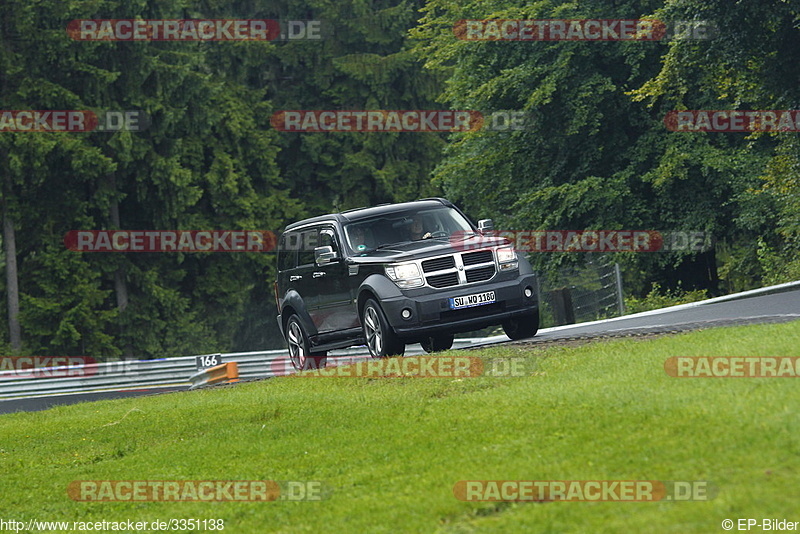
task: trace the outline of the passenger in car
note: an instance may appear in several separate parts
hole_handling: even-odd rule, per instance
[[[350,228],[349,235],[350,233],[350,243],[353,250],[361,252],[368,250],[374,249],[375,247],[374,239],[367,235],[366,229],[362,226],[355,226]]]

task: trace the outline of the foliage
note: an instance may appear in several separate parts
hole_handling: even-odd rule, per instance
[[[670,289],[662,290],[661,286],[657,283],[653,283],[650,291],[644,298],[639,298],[632,296],[624,298],[626,312],[630,314],[653,310],[677,305],[700,301],[708,298],[706,290],[698,290],[686,291],[679,288],[671,290]]]
[[[492,217],[498,229],[642,229],[707,232],[718,244],[710,251],[618,255],[628,292],[640,296],[654,283],[673,291],[679,287],[725,293],[800,277],[800,148],[795,133],[671,133],[664,128],[663,115],[675,109],[797,109],[800,104],[800,11],[795,3],[779,0],[734,3],[724,0],[597,0],[593,2],[498,0],[374,0],[227,1],[9,0],[0,14],[0,108],[13,109],[145,110],[152,126],[144,132],[0,133],[0,193],[5,214],[15,228],[23,352],[59,355],[87,354],[97,358],[144,357],[279,347],[271,285],[275,270],[272,254],[89,254],[64,251],[63,234],[74,229],[259,229],[278,233],[287,222],[333,210],[438,195],[448,196],[475,219]],[[717,25],[720,38],[704,41],[676,39],[659,42],[510,42],[457,40],[453,21],[474,18],[643,18],[707,20]],[[264,18],[324,21],[323,40],[276,42],[87,42],[72,40],[63,29],[74,18]],[[269,125],[273,112],[294,109],[437,109],[522,110],[531,116],[524,130],[453,133],[279,133]],[[570,254],[539,254],[533,260],[541,273],[584,262],[584,257]],[[8,322],[6,306],[1,306],[0,321]],[[3,328],[0,345],[10,342]],[[0,293],[9,294],[3,276]]]
[[[510,132],[474,132],[454,134],[433,177],[449,196],[480,217],[494,216],[500,226],[525,230],[646,228],[664,231],[704,231],[737,249],[751,247],[762,237],[788,258],[796,257],[798,197],[796,134],[738,134],[666,131],[662,120],[667,112],[678,109],[796,109],[800,98],[797,91],[798,58],[800,13],[792,3],[775,0],[759,3],[688,0],[670,2],[604,1],[585,3],[552,0],[533,3],[505,0],[496,2],[429,0],[419,26],[411,32],[417,40],[415,51],[426,60],[426,67],[448,75],[441,99],[452,107],[483,110],[514,109],[529,112],[537,119],[526,130]],[[461,19],[521,19],[646,18],[665,20],[705,20],[717,26],[719,38],[710,40],[673,39],[661,42],[514,42],[458,40],[452,34],[453,21]],[[657,280],[673,286],[682,277],[689,286],[720,291],[715,263],[729,278],[735,269],[714,257],[714,250],[706,254],[678,253],[619,257],[628,272],[639,272],[635,287]],[[753,253],[732,258],[749,278],[734,285],[759,285],[763,267]],[[564,263],[582,261],[578,255],[540,255],[536,267],[550,271]]]

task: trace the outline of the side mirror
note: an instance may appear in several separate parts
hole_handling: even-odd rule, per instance
[[[492,219],[483,219],[478,221],[478,229],[481,234],[487,234],[495,229],[494,227]]]
[[[320,266],[328,264],[338,260],[338,256],[331,246],[323,246],[314,248],[314,255],[317,266]]]

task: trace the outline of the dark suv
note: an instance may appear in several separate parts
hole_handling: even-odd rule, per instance
[[[446,350],[452,346],[454,334],[500,324],[511,339],[531,338],[538,330],[539,314],[535,288],[535,276],[527,260],[517,255],[507,239],[491,236],[492,220],[480,220],[477,227],[455,206],[444,199],[432,198],[412,202],[364,208],[312,218],[288,225],[278,241],[278,273],[275,289],[279,325],[288,345],[292,364],[300,370],[325,366],[327,351],[365,343],[374,358],[403,354],[407,343],[419,342],[427,352]]]

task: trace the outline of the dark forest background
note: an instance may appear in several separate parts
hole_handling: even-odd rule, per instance
[[[10,354],[87,355],[100,359],[156,357],[279,348],[272,288],[276,268],[274,254],[175,253],[97,254],[68,251],[62,237],[74,229],[251,229],[279,231],[289,222],[330,211],[437,195],[458,203],[473,219],[490,218],[502,229],[637,229],[705,231],[715,239],[710,251],[617,255],[630,295],[645,295],[655,282],[665,289],[705,289],[712,296],[800,278],[800,141],[797,133],[672,133],[663,126],[667,111],[686,109],[800,109],[800,6],[786,1],[673,0],[511,1],[221,0],[0,0],[0,109],[144,110],[151,118],[150,128],[142,132],[0,133],[0,191],[3,228],[0,343]],[[522,110],[537,118],[526,130],[455,133],[281,133],[269,127],[272,112],[284,109],[419,109]],[[321,19],[330,29],[322,40],[267,42],[95,42],[72,40],[64,30],[72,19]],[[713,21],[719,38],[708,40],[673,39],[654,42],[474,42],[455,39],[452,23],[461,19],[643,19]],[[577,255],[550,253],[531,258],[543,273],[584,259]]]

